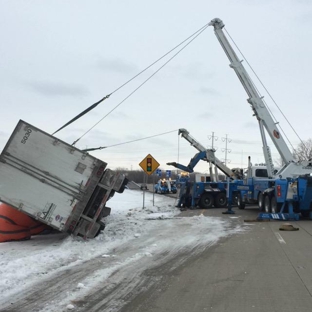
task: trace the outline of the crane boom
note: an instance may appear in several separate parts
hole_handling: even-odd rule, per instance
[[[194,138],[192,137],[186,129],[180,128],[178,134],[185,139],[201,153],[205,152],[206,154],[205,160],[213,164],[219,169],[227,176],[233,179],[238,179],[242,178],[239,172],[238,173],[235,169],[231,169],[224,165],[215,155],[215,150],[211,149],[207,149],[202,145]]]
[[[266,105],[256,89],[250,77],[225,36],[223,31],[224,24],[220,18],[215,18],[208,24],[214,27],[215,34],[228,58],[230,61],[230,67],[233,68],[243,86],[249,97],[247,101],[251,106],[254,113],[259,123],[260,131],[263,143],[263,150],[268,169],[269,176],[273,176],[274,167],[269,147],[266,142],[263,126],[265,128],[285,164],[285,166],[276,174],[280,177],[298,176],[304,174],[311,174],[312,170],[311,161],[296,162],[295,158],[286,143],[277,127],[278,123],[274,121]]]

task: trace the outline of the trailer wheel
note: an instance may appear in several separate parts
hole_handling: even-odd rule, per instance
[[[205,194],[202,194],[200,201],[200,207],[202,208],[206,208],[204,209],[210,208],[212,207],[214,203],[214,199],[212,194],[208,193],[203,193]]]
[[[223,208],[227,206],[227,201],[226,194],[222,192],[221,192],[217,194],[215,198],[215,207],[219,208]]]
[[[281,209],[282,205],[281,203],[277,203],[276,198],[273,196],[271,199],[271,209],[272,213],[279,213]]]
[[[266,213],[271,213],[271,199],[269,195],[266,195],[264,198],[264,209]]]
[[[260,211],[264,211],[264,196],[262,192],[259,192],[258,197],[258,206]]]
[[[105,229],[105,223],[101,221],[97,222],[100,224],[100,227],[98,231],[95,236],[95,237],[99,235],[101,232],[102,231]]]
[[[100,221],[101,219],[106,217],[110,215],[111,211],[111,208],[109,207],[103,207],[97,219],[97,221]]]
[[[239,209],[245,209],[245,204],[242,200],[242,198],[241,194],[237,194],[237,205]]]

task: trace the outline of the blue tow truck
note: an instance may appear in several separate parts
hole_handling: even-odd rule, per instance
[[[237,168],[233,169],[226,167],[215,155],[215,150],[211,149],[207,149],[191,136],[186,129],[179,129],[178,135],[180,135],[199,151],[190,161],[190,162],[187,166],[174,162],[169,162],[167,164],[189,173],[194,172],[194,168],[200,160],[207,161],[210,166],[210,181],[190,182],[181,183],[180,196],[180,205],[188,205],[193,208],[197,207],[204,208],[212,208],[210,207],[224,208],[230,205],[238,205],[242,203],[241,196],[242,192],[246,193],[251,190],[251,187],[244,185],[243,176],[243,171]],[[218,181],[218,169],[220,170],[228,177],[228,181]],[[215,166],[214,171],[211,165]]]
[[[164,194],[173,193],[173,194],[177,193],[177,189],[176,184],[174,181],[170,180],[160,179],[155,185],[154,187],[155,193]]]
[[[230,62],[230,66],[235,72],[248,95],[247,103],[248,102],[258,122],[263,146],[263,151],[268,173],[267,178],[260,181],[252,178],[248,179],[245,184],[251,186],[253,190],[245,192],[242,200],[247,203],[251,200],[257,199],[260,209],[266,212],[259,215],[259,219],[297,220],[301,217],[312,219],[312,159],[297,159],[294,154],[287,145],[282,135],[283,130],[278,130],[281,128],[278,121],[275,120],[269,110],[267,104],[259,93],[254,83],[245,69],[242,62],[233,49],[223,31],[225,25],[219,18],[215,18],[208,24],[214,27],[215,34]],[[278,152],[284,164],[279,170],[275,170],[269,146],[268,146],[265,132],[269,135]]]

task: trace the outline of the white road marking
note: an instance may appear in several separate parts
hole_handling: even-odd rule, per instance
[[[285,240],[283,239],[281,235],[277,232],[275,232],[275,235],[280,243],[282,244],[286,244]]]

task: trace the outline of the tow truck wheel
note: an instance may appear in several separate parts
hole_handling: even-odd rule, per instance
[[[310,215],[310,211],[308,210],[303,210],[305,211],[301,211],[301,215],[303,219],[309,219]]]
[[[211,208],[213,206],[214,200],[213,195],[209,193],[206,193],[202,194],[200,201],[200,207],[203,208],[208,209],[206,208]]]
[[[245,204],[242,200],[242,198],[241,194],[238,194],[237,197],[237,205],[239,209],[245,209]]]
[[[264,197],[263,193],[260,192],[258,196],[258,203],[259,209],[260,211],[264,211]]]
[[[227,201],[226,194],[222,192],[220,194],[219,192],[215,198],[215,207],[219,208],[223,208],[227,206]]]
[[[272,213],[279,213],[281,209],[282,205],[281,203],[277,203],[276,198],[273,196],[271,199],[271,209]]]
[[[238,193],[233,193],[232,200],[232,205],[234,206],[238,206]]]
[[[271,201],[270,196],[266,195],[264,198],[264,209],[266,213],[271,213]]]

